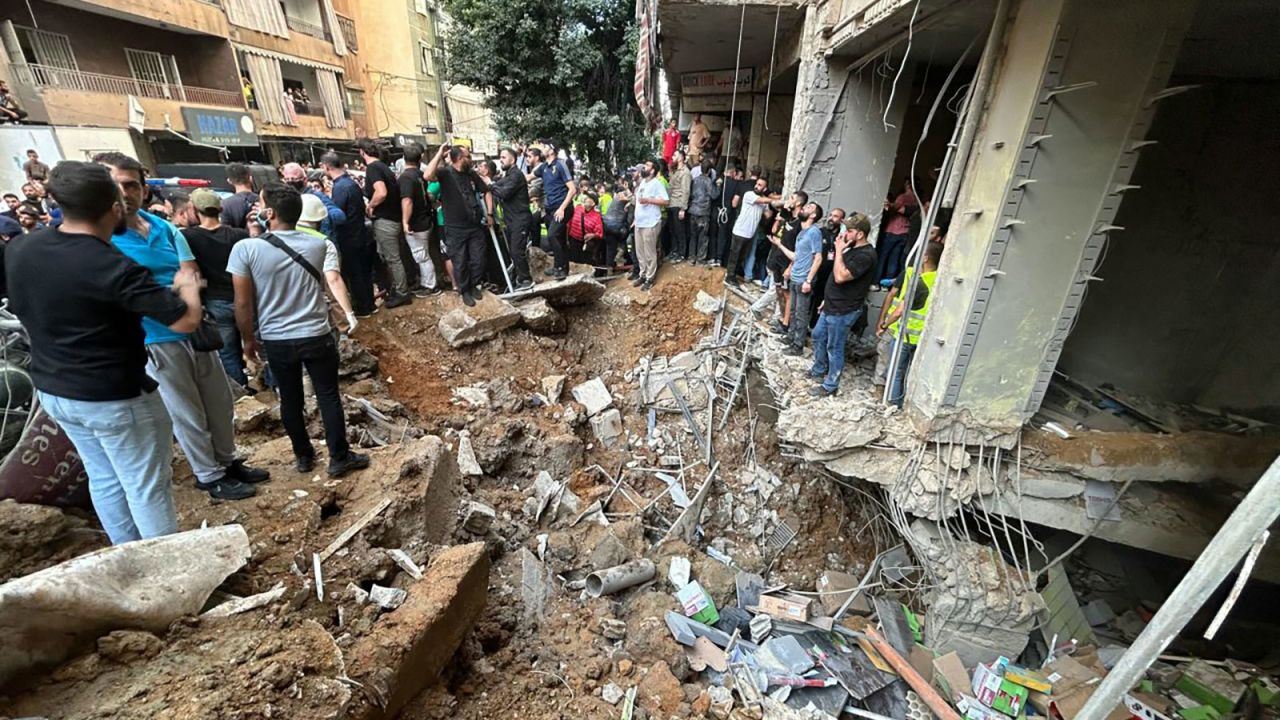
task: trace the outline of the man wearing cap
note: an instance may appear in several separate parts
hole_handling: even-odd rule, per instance
[[[221,363],[228,377],[243,387],[247,385],[245,365],[241,351],[241,341],[234,314],[234,298],[231,277],[227,270],[227,261],[233,246],[250,235],[247,230],[221,224],[222,203],[220,196],[210,189],[200,188],[190,194],[189,203],[183,211],[185,226],[181,232],[191,250],[202,277],[206,278],[207,286],[202,294],[205,306],[214,319],[223,341],[223,348],[218,351]]]
[[[820,380],[821,384],[811,390],[810,394],[816,397],[824,397],[836,394],[845,361],[845,345],[851,329],[861,315],[876,267],[876,249],[869,244],[870,222],[864,213],[854,213],[845,223],[845,232],[835,238],[834,266],[826,284],[823,303],[817,323],[813,330],[814,362],[809,374],[811,378]]]

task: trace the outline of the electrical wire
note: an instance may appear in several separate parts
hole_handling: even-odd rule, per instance
[[[895,96],[897,85],[908,62],[914,39],[914,27],[920,6],[920,0],[916,0],[911,17],[909,21],[907,44],[904,55],[895,75],[882,120],[886,133],[891,127],[897,128],[888,122],[887,118]]]
[[[775,23],[773,34],[770,60],[769,75],[767,81],[767,86],[763,121],[765,131],[769,130],[768,123],[768,113],[771,90],[772,79],[774,72],[776,53],[776,46],[780,19],[781,3],[776,8]]]

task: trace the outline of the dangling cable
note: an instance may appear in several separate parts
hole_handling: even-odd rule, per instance
[[[734,117],[736,109],[736,99],[738,84],[738,77],[740,70],[741,53],[745,20],[746,3],[741,6],[740,24],[734,72],[732,83],[733,87],[729,123],[725,130],[728,135],[725,139],[725,150],[726,154],[725,163],[726,172],[728,165],[728,159],[727,155],[731,147],[734,124]],[[722,223],[727,222],[728,216],[728,210],[725,206],[725,200],[727,192],[727,183],[722,180],[722,200],[719,218]]]
[[[907,47],[904,52],[904,56],[894,78],[888,102],[885,106],[884,116],[882,117],[885,133],[892,127],[897,127],[888,123],[887,119],[896,91],[897,84],[908,61],[913,42],[914,30],[914,25],[920,5],[920,0],[916,0],[912,15],[909,22],[908,31]]]
[[[774,73],[774,68],[776,53],[776,44],[778,33],[781,6],[779,3],[775,17],[775,27],[773,33],[769,74],[767,82],[766,101],[764,112],[764,129],[768,131],[768,113],[771,90],[772,77]]]

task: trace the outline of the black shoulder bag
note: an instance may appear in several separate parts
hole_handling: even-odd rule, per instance
[[[327,284],[319,270],[292,248],[272,233],[268,233],[259,237],[283,252],[306,271],[318,284],[322,294],[326,293]],[[338,326],[330,319],[331,333],[336,345],[338,339]]]

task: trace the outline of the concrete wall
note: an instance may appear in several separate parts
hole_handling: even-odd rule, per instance
[[[224,12],[216,5],[198,0],[85,0],[86,4],[99,7],[112,12],[141,17],[169,25],[196,30],[210,35],[226,37],[228,26]],[[43,29],[45,20],[44,9],[55,7],[50,3],[42,2],[39,17]]]
[[[915,70],[914,66],[908,66],[904,71],[892,104],[887,111],[888,129],[885,124],[887,92],[882,86],[884,82],[869,68],[848,77],[845,91],[831,123],[831,131],[821,144],[803,188],[813,196],[826,193],[826,207],[842,206],[849,212],[858,211],[877,217],[891,182]]]
[[[1273,207],[1280,194],[1280,176],[1274,171],[1280,156],[1280,137],[1274,131],[1274,120],[1280,113],[1280,83],[1219,82],[1164,102],[1148,137],[1160,142],[1144,150],[1131,182],[1143,187],[1128,193],[1115,222],[1126,230],[1113,234],[1098,276],[1105,279],[1091,287],[1077,324],[1064,349],[1058,368],[1070,375],[1162,399],[1244,409],[1280,408],[1280,335],[1274,309],[1280,302],[1280,242],[1275,235]]]

